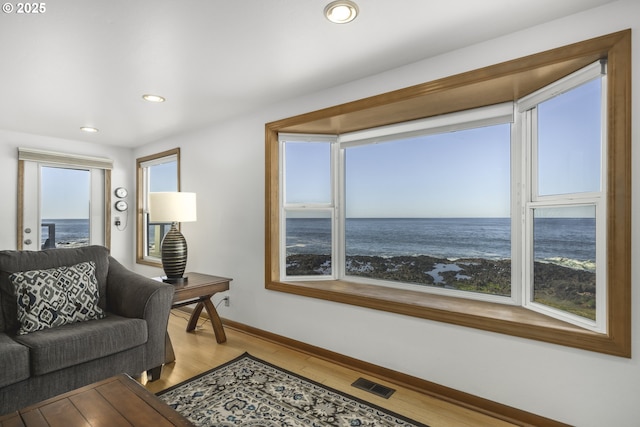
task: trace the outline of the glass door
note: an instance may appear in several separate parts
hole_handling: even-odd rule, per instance
[[[90,244],[104,244],[105,238],[103,189],[104,185],[104,174],[102,170],[43,165],[35,162],[25,162],[24,174],[23,205],[22,249],[29,250],[86,246]],[[96,194],[96,190],[101,197],[94,197],[97,201],[92,202],[92,194]]]
[[[85,246],[89,244],[90,238],[90,170],[85,170],[42,166],[40,172],[40,199],[41,207],[40,211],[41,221],[39,245],[41,249],[60,247],[70,247]]]

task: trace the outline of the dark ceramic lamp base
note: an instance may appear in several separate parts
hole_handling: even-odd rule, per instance
[[[162,242],[161,253],[162,263],[166,276],[162,281],[169,283],[178,284],[186,282],[188,278],[183,276],[186,267],[187,257],[187,244],[185,238],[176,227],[176,223],[173,223],[169,231],[165,236]]]

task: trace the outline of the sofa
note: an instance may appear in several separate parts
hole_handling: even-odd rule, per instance
[[[107,248],[100,246],[87,246],[76,248],[61,248],[38,251],[0,251],[0,415],[121,373],[137,377],[146,372],[151,381],[159,378],[165,358],[165,336],[174,291],[173,286],[137,274],[127,269],[110,256]]]

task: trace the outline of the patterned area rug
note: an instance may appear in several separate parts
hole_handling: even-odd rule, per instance
[[[341,426],[391,426],[398,427],[427,426],[320,384],[270,364],[245,353],[236,359],[159,393],[158,397],[198,426],[213,426],[290,427],[303,426],[308,427]]]

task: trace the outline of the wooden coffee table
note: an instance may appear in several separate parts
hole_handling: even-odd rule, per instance
[[[145,427],[169,427],[173,426],[194,427],[192,423],[167,405],[126,374],[122,374],[75,390],[27,407],[13,413],[0,417],[0,427],[109,427],[122,426]]]

